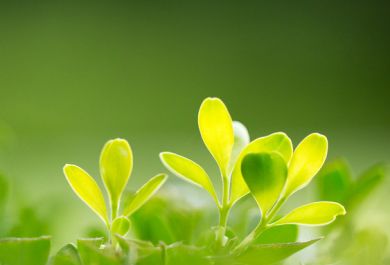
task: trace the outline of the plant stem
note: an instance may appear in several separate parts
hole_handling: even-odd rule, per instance
[[[221,246],[222,248],[224,245],[224,237],[226,233],[226,229],[227,225],[228,217],[230,210],[231,206],[229,204],[229,180],[226,174],[222,174],[223,186],[222,200],[222,204],[219,208],[219,214],[220,216],[219,221],[219,225],[217,235],[217,245]]]
[[[269,224],[285,202],[287,198],[283,197],[275,204],[275,205],[270,211],[267,216],[263,216],[261,220],[251,233],[248,234],[244,239],[234,250],[236,252],[245,250],[252,242],[260,236],[263,232],[273,226],[269,225]]]

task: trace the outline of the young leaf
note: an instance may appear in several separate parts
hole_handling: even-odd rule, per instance
[[[62,247],[52,259],[50,265],[82,265],[81,262],[78,252],[76,248],[73,244],[67,244],[66,246]]]
[[[256,139],[247,145],[241,152],[234,166],[232,174],[232,186],[231,201],[234,203],[249,192],[248,188],[242,176],[241,171],[241,166],[242,160],[247,154],[252,153],[259,153],[264,152],[268,153],[273,152],[278,153],[284,160],[287,165],[291,158],[293,151],[292,144],[290,138],[286,134],[281,132],[277,132],[267,136]]]
[[[0,264],[9,265],[45,265],[48,259],[50,251],[50,237],[44,236],[45,237],[33,238],[6,238],[0,239]]]
[[[238,256],[236,261],[240,264],[251,264],[262,265],[273,264],[277,262],[281,261],[285,259],[299,251],[317,242],[320,238],[304,242],[282,243],[253,245],[245,252],[239,256]]]
[[[241,122],[237,121],[233,121],[234,139],[234,143],[231,156],[229,163],[228,172],[231,172],[238,157],[241,151],[248,145],[250,141],[250,137],[247,129]]]
[[[118,217],[112,222],[111,229],[112,234],[118,234],[122,236],[126,235],[128,232],[130,228],[130,222],[128,218],[124,216],[119,216],[121,217]]]
[[[122,193],[127,183],[132,170],[133,162],[133,158],[132,151],[129,144],[126,140],[122,139],[115,139],[107,142],[103,148],[100,158],[100,168],[101,176],[105,185],[107,191],[110,196],[110,198],[113,214],[115,217],[119,203]]]
[[[66,164],[63,170],[66,178],[71,187],[78,197],[88,205],[105,223],[108,223],[106,206],[103,195],[99,187],[93,178],[89,174],[79,167],[74,165]]]
[[[264,217],[268,211],[278,199],[286,181],[287,173],[287,167],[283,158],[278,153],[257,153],[255,154],[249,154],[245,156],[242,162],[242,174],[247,185],[258,205],[261,211]]]
[[[157,192],[167,179],[167,175],[163,174],[160,174],[154,177],[141,187],[135,194],[133,198],[125,208],[123,213],[125,216],[129,216],[136,211],[141,207]]]
[[[210,193],[210,194],[217,203],[218,205],[218,199],[213,185],[209,177],[203,168],[199,165],[189,159],[174,153],[166,152],[162,152],[164,153],[160,153],[160,158],[162,162],[171,172],[177,176],[194,184],[203,188]]]
[[[272,227],[264,231],[253,243],[254,244],[260,244],[281,243],[287,243],[296,242],[298,238],[299,233],[299,229],[297,225],[281,225],[283,226],[278,226]]]
[[[288,171],[288,175],[286,185],[284,193],[285,197],[288,197],[297,191],[309,184],[311,180],[317,173],[321,168],[326,158],[327,154],[328,145],[327,138],[322,135],[317,133],[313,133],[308,136],[304,139],[301,142],[297,147],[294,152],[290,163]]]
[[[203,140],[206,146],[216,161],[223,175],[227,176],[227,169],[231,154],[234,141],[234,136],[232,120],[226,107],[220,99],[216,98],[207,98],[202,103],[199,110],[198,119],[198,125]]]
[[[300,225],[317,226],[329,224],[335,220],[337,216],[346,214],[346,210],[341,204],[334,202],[321,201],[307,204],[299,207],[293,210],[289,213],[272,224],[273,225],[296,224]]]

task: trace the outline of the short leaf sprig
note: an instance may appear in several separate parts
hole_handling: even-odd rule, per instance
[[[217,245],[224,246],[226,242],[225,237],[229,212],[235,203],[250,192],[255,199],[261,212],[261,219],[258,225],[234,250],[241,251],[249,245],[264,231],[273,226],[288,224],[321,225],[332,222],[337,215],[345,214],[345,207],[333,202],[319,202],[301,206],[279,220],[273,219],[288,198],[293,194],[307,185],[322,166],[327,154],[327,141],[325,136],[315,133],[308,136],[300,143],[294,153],[291,140],[285,133],[279,132],[258,138],[250,142],[246,127],[238,122],[233,121],[224,103],[219,98],[207,98],[201,104],[198,116],[198,125],[203,141],[219,167],[222,185],[222,198],[218,198],[213,185],[207,173],[201,166],[189,159],[177,154],[169,152],[161,152],[160,157],[164,165],[174,174],[208,191],[218,207],[219,213],[219,226],[216,237]]]
[[[129,231],[130,227],[129,217],[152,197],[164,183],[168,176],[164,174],[158,174],[141,187],[134,195],[132,199],[125,205],[121,205],[121,198],[124,190],[130,177],[133,165],[133,156],[131,148],[128,142],[123,139],[114,139],[109,141],[104,146],[100,158],[100,169],[101,177],[109,197],[110,215],[107,209],[106,203],[102,192],[95,180],[85,171],[76,165],[66,164],[63,170],[66,178],[71,187],[78,197],[98,215],[104,222],[108,230],[110,241],[114,234],[124,235]],[[120,208],[123,209],[122,213],[118,213]]]

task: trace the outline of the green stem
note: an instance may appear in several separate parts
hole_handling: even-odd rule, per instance
[[[235,252],[239,252],[244,250],[255,240],[266,230],[270,228],[269,222],[271,222],[274,217],[279,211],[283,204],[285,203],[286,199],[285,197],[282,197],[275,205],[268,214],[267,216],[262,217],[261,221],[259,223],[254,229],[251,233],[248,234],[240,244],[236,246],[234,250]]]
[[[230,210],[231,206],[229,204],[229,180],[226,174],[222,174],[223,185],[222,202],[222,203],[219,208],[219,216],[220,214],[219,225],[217,235],[217,245],[221,246],[222,248],[224,245],[224,237],[226,233],[226,232],[228,217]]]

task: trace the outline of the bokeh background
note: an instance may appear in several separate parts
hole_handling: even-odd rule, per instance
[[[106,140],[117,137],[129,139],[135,155],[135,167],[129,186],[134,190],[156,173],[166,171],[159,162],[158,152],[169,150],[189,156],[216,173],[216,168],[201,141],[197,128],[197,110],[204,97],[219,96],[227,105],[234,119],[243,122],[248,128],[252,138],[283,130],[297,143],[310,132],[317,131],[327,135],[330,142],[329,160],[345,156],[356,174],[375,163],[390,161],[390,51],[390,15],[387,1],[357,1],[94,1],[0,1],[0,170],[11,183],[6,224],[18,222],[20,207],[34,208],[36,213],[21,217],[21,224],[35,220],[49,220],[45,232],[53,234],[55,248],[80,236],[89,224],[100,225],[92,212],[77,199],[68,186],[62,173],[64,163],[74,163],[83,167],[98,179],[98,155]],[[362,215],[362,222],[385,229],[390,219],[386,193],[390,186],[390,182],[386,180]],[[171,178],[170,186],[177,180]]]

